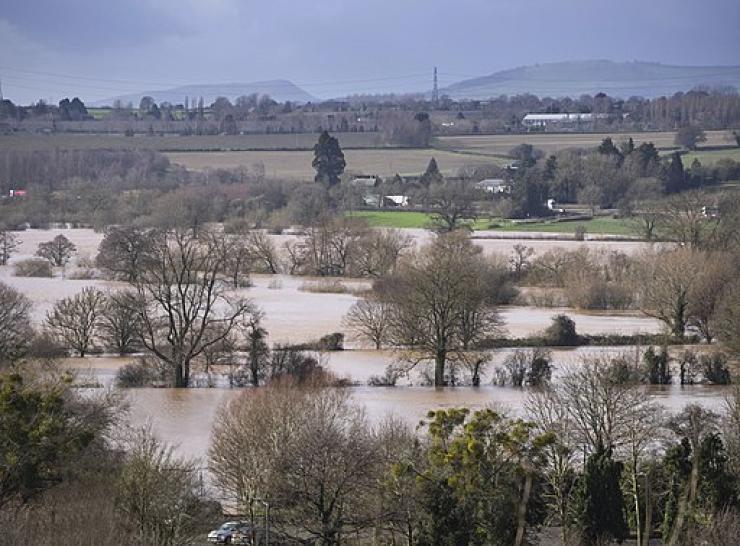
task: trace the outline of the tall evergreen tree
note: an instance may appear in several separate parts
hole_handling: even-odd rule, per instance
[[[315,181],[323,184],[328,187],[332,187],[339,184],[341,176],[346,166],[345,158],[337,139],[329,134],[328,131],[323,131],[321,134],[317,143],[314,147],[314,157],[312,165],[316,172]]]
[[[600,447],[587,461],[576,492],[574,500],[576,520],[585,544],[597,544],[606,539],[611,539],[620,542],[626,538],[628,531],[625,516],[622,492],[620,486],[620,481],[623,468],[623,463],[613,460],[611,450]]]
[[[677,193],[686,189],[687,189],[686,179],[686,175],[682,161],[681,156],[678,152],[674,152],[671,157],[671,161],[664,173],[663,181],[666,193]]]

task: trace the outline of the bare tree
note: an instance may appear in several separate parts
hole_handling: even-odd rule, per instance
[[[376,441],[362,411],[351,403],[347,392],[315,384],[298,387],[292,382],[283,382],[235,399],[220,411],[214,426],[212,446],[209,453],[210,467],[217,485],[229,494],[247,512],[257,498],[268,499],[283,533],[296,539],[298,535],[312,538],[320,544],[334,546],[340,544],[342,535],[371,527],[375,520],[375,496],[379,483],[379,457]]]
[[[434,185],[431,189],[431,202],[434,208],[433,221],[436,228],[442,232],[451,232],[463,226],[463,222],[467,220],[475,221],[477,217],[477,212],[474,205],[475,193],[469,181],[461,180],[459,181],[446,181]]]
[[[344,326],[350,330],[358,340],[371,342],[377,350],[381,349],[383,344],[389,341],[393,307],[391,303],[374,298],[358,300],[349,310],[343,321]]]
[[[59,234],[51,241],[40,243],[37,250],[36,255],[49,261],[54,267],[62,267],[66,265],[76,251],[76,246],[63,235]]]
[[[59,301],[47,315],[46,324],[51,334],[57,338],[68,347],[78,352],[80,357],[84,357],[92,346],[97,336],[101,317],[106,305],[106,297],[103,292],[95,288],[87,287],[74,296]]]
[[[129,282],[133,282],[138,274],[145,266],[146,260],[151,256],[152,248],[152,240],[150,231],[131,226],[113,226],[106,229],[104,237],[99,246],[99,250],[96,260],[96,266],[108,272],[115,278]]]
[[[197,492],[200,481],[194,462],[176,456],[172,447],[158,441],[147,428],[134,433],[128,442],[117,490],[117,504],[132,526],[139,543],[172,546],[190,543],[196,536],[199,530],[194,523],[194,517],[201,508]]]
[[[0,283],[0,366],[4,363],[13,361],[20,357],[24,354],[33,333],[30,319],[31,303],[29,299],[21,293],[1,282]]]
[[[496,334],[500,330],[501,322],[491,297],[491,288],[485,281],[489,272],[489,268],[478,247],[474,247],[468,238],[462,232],[438,237],[429,247],[403,261],[395,275],[388,281],[377,286],[380,299],[394,304],[392,336],[394,344],[404,349],[401,358],[412,366],[424,361],[433,360],[435,364],[434,383],[438,386],[444,385],[447,360],[475,347],[481,340]]]
[[[636,415],[641,415],[645,407],[649,403],[643,386],[625,381],[615,373],[615,366],[620,364],[620,359],[613,360],[594,358],[585,361],[578,366],[570,369],[554,387],[560,400],[565,406],[579,446],[587,453],[595,453],[601,449],[621,450],[629,443]]]
[[[145,347],[171,368],[174,386],[187,387],[189,383],[191,364],[204,350],[220,341],[230,333],[241,316],[253,309],[249,300],[231,297],[222,280],[226,267],[226,256],[221,251],[224,247],[217,234],[201,231],[199,239],[188,230],[159,231],[154,237],[154,247],[151,264],[137,276],[133,284],[137,299],[136,307],[141,325],[140,338]]]
[[[641,257],[639,266],[638,281],[636,285],[640,308],[646,315],[656,318],[664,323],[672,335],[683,339],[689,321],[692,287],[705,265],[703,255],[689,249],[680,249],[656,254],[647,254]]]
[[[531,247],[528,247],[522,244],[515,244],[513,247],[513,255],[510,261],[514,275],[517,280],[521,280],[531,266],[531,257],[535,254],[535,250]]]
[[[0,266],[6,265],[14,251],[17,249],[18,243],[16,235],[0,226]]]
[[[120,355],[130,354],[140,347],[138,342],[140,327],[139,316],[136,310],[136,296],[131,292],[123,290],[108,294],[103,311],[100,315],[99,328],[99,334],[102,341],[109,347],[113,349]]]
[[[247,235],[247,244],[250,254],[252,265],[254,272],[276,274],[279,272],[279,260],[277,251],[273,242],[264,231],[250,231]]]

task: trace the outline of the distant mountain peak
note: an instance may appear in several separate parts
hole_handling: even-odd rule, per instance
[[[119,100],[125,103],[130,102],[137,106],[142,96],[152,96],[157,103],[168,102],[175,104],[184,102],[186,96],[192,101],[202,97],[205,103],[210,104],[218,97],[227,97],[232,101],[240,96],[256,93],[260,95],[268,95],[280,102],[288,101],[302,103],[315,101],[316,98],[290,81],[283,79],[276,79],[247,83],[234,82],[228,83],[211,83],[184,85],[166,89],[146,91],[122,95],[94,102],[95,105],[111,105],[114,101]]]

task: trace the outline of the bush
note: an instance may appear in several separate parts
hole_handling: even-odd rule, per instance
[[[593,277],[580,276],[576,279],[568,279],[564,290],[568,305],[580,309],[596,309],[600,310],[617,309],[628,309],[632,307],[634,302],[634,292],[624,284]]]
[[[656,385],[664,385],[673,383],[669,364],[669,358],[666,350],[664,347],[660,354],[656,354],[653,347],[649,347],[643,356],[643,360],[645,368],[645,375],[649,384]]]
[[[28,348],[27,354],[30,358],[45,359],[49,359],[62,358],[67,356],[67,350],[60,344],[47,332],[41,332],[33,337]]]
[[[525,385],[534,386],[540,386],[550,381],[552,371],[551,364],[551,353],[546,349],[540,347],[526,350],[517,350],[506,358],[503,363],[503,367],[497,370],[497,378],[496,382],[501,385],[508,384],[515,387],[521,387]]]
[[[17,262],[14,266],[14,275],[20,277],[53,277],[52,265],[46,260],[38,258],[31,258]]]
[[[710,355],[702,355],[700,358],[700,364],[705,382],[713,384],[722,385],[727,385],[731,383],[731,376],[728,364],[728,359],[726,355],[722,353],[717,352]]]
[[[580,345],[581,340],[576,331],[576,324],[571,318],[566,315],[557,315],[552,318],[552,324],[545,330],[544,335],[545,342],[549,345],[554,346],[576,346]]]
[[[315,348],[320,351],[340,351],[344,349],[343,345],[344,341],[344,334],[336,332],[334,333],[328,334],[320,338]]]
[[[166,370],[160,365],[147,358],[138,358],[135,362],[123,366],[117,371],[115,382],[117,387],[122,388],[137,388],[150,386],[155,383],[161,383],[166,382]]]

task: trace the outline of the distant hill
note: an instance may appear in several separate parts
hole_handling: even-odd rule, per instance
[[[262,82],[242,83],[210,84],[198,84],[182,86],[164,90],[144,91],[140,93],[123,95],[93,102],[94,106],[111,106],[115,100],[120,100],[124,103],[132,102],[136,107],[143,96],[152,96],[158,104],[165,101],[173,104],[184,103],[186,96],[190,98],[191,104],[202,96],[206,105],[213,103],[217,97],[223,96],[233,100],[240,96],[255,93],[268,95],[280,102],[289,101],[303,103],[317,100],[311,95],[288,80],[271,80]]]
[[[672,94],[678,91],[687,91],[698,86],[732,86],[740,89],[740,66],[675,66],[644,62],[616,62],[605,60],[590,60],[541,64],[502,71],[487,76],[461,81],[440,90],[440,94],[446,94],[455,99],[473,98],[480,99],[498,96],[528,93],[542,97],[549,96],[554,98],[568,96],[572,97],[603,92],[611,96],[627,99],[631,96],[653,97]]]

